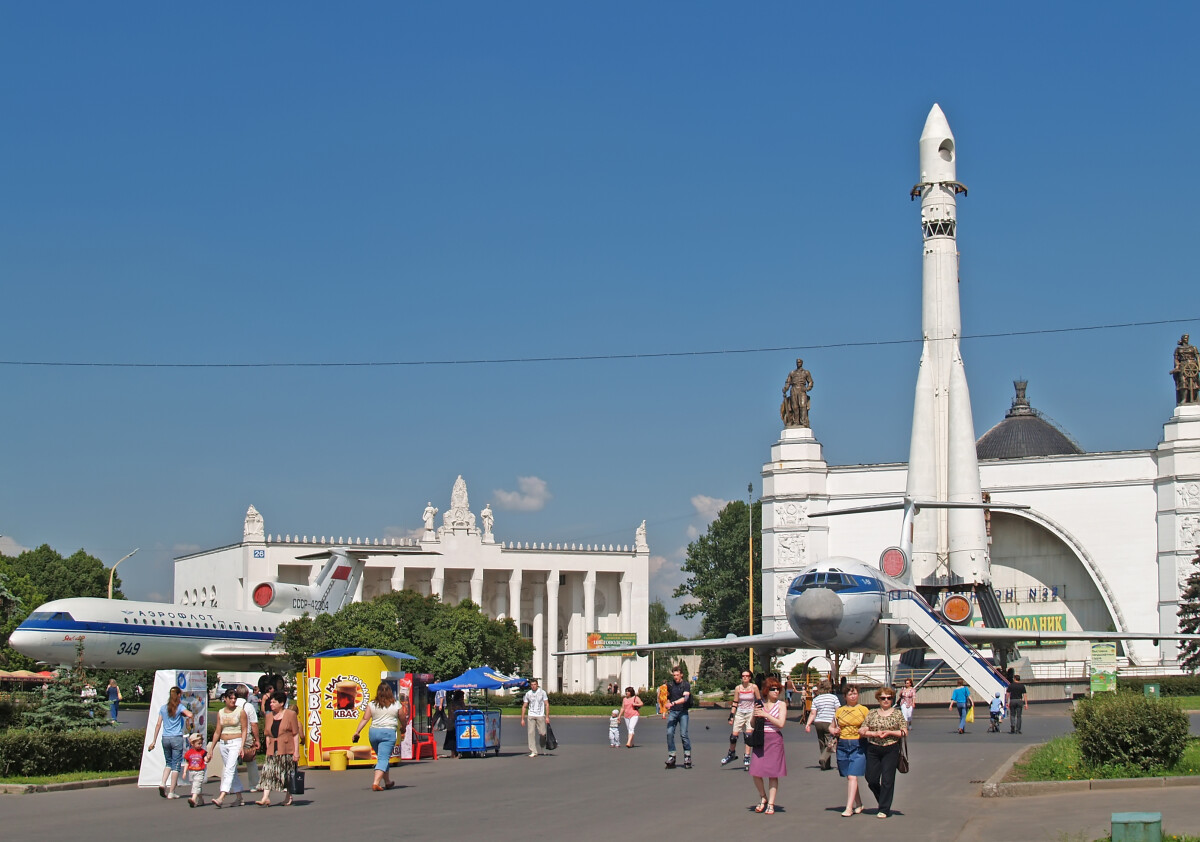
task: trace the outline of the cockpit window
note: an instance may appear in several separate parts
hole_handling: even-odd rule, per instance
[[[838,592],[852,589],[858,591],[867,590],[882,591],[882,586],[878,581],[865,577],[859,577],[834,570],[810,572],[796,578],[789,588],[789,593],[794,595],[799,594],[810,588],[822,588]]]

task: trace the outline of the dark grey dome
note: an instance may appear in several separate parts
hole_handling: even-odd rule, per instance
[[[1025,395],[1027,381],[1014,381],[1016,395],[1004,420],[994,426],[978,439],[976,446],[978,459],[1010,459],[1045,456],[1083,454],[1083,450],[1066,434],[1030,405]]]

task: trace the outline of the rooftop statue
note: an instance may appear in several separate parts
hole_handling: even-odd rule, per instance
[[[1179,341],[1174,353],[1174,367],[1171,371],[1175,381],[1177,405],[1198,404],[1198,391],[1200,391],[1200,360],[1196,347],[1190,344],[1188,334],[1184,334]]]
[[[780,410],[781,419],[786,427],[810,428],[809,417],[810,399],[808,393],[813,387],[813,380],[809,371],[803,368],[803,359],[796,359],[796,369],[789,373],[783,388],[783,399]]]

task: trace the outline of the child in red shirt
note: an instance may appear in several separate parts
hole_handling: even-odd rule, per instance
[[[189,749],[184,752],[184,759],[191,784],[191,796],[188,800],[190,807],[203,806],[202,788],[206,777],[206,753],[203,749],[203,736],[198,732],[193,732],[188,738],[190,745]]]

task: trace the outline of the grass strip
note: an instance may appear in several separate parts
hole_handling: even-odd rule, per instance
[[[0,784],[38,784],[61,783],[112,778],[135,777],[139,774],[138,770],[75,772],[44,776],[8,777],[0,777]]]
[[[1057,737],[1034,749],[1014,765],[1006,780],[1032,782],[1101,779],[1200,775],[1200,739],[1190,738],[1180,762],[1172,769],[1148,771],[1122,766],[1091,767],[1083,761],[1075,734]]]

